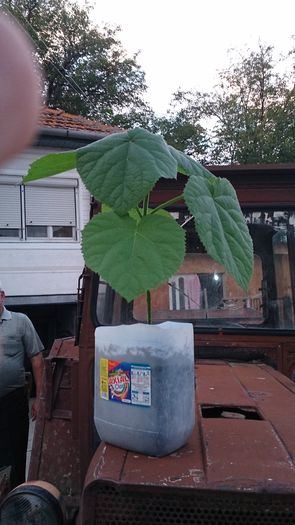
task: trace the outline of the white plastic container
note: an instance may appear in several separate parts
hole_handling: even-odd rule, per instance
[[[156,456],[166,455],[176,450],[185,444],[190,436],[194,426],[195,418],[194,367],[194,347],[193,326],[189,323],[165,322],[158,325],[139,324],[97,328],[95,334],[95,374],[94,415],[96,427],[101,439],[111,444],[144,454]]]

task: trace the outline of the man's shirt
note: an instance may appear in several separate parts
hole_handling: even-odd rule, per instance
[[[31,321],[26,315],[21,313],[11,312],[4,308],[0,321],[0,398],[11,392],[17,388],[24,386],[25,382],[25,369],[24,364],[25,354],[30,359],[45,349]]]

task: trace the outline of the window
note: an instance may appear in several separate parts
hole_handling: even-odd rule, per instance
[[[223,300],[223,274],[215,272],[211,273],[200,273],[176,275],[168,281],[169,289],[169,310],[207,310],[219,307]]]
[[[21,185],[21,177],[3,176],[0,183],[0,240],[13,240],[32,241],[36,240],[57,241],[68,241],[77,240],[77,225],[76,194],[77,180],[71,179],[55,179],[51,181],[38,181],[25,186]]]
[[[223,274],[215,272],[213,273],[200,273],[199,277],[201,285],[202,296],[201,298],[202,302],[200,307],[207,310],[214,308],[219,308],[222,303],[224,295],[223,284]]]
[[[200,240],[197,236],[192,220],[183,213],[179,220],[187,229],[187,252],[179,273],[151,293],[154,321],[175,320],[187,320],[198,326],[206,328],[224,327],[229,329],[280,330],[295,330],[295,209],[274,208],[246,210],[244,214],[253,242],[254,252],[254,269],[252,278],[247,291],[242,290],[227,272],[223,266],[213,260],[205,251]],[[133,302],[133,317],[139,321],[146,321],[146,298],[142,296]]]
[[[20,238],[21,232],[20,234],[20,229],[14,228],[0,228],[0,237],[3,238]]]
[[[9,238],[16,239],[21,239],[21,230],[22,226],[21,213],[21,191],[20,187],[17,183],[13,184],[0,183],[0,238],[9,239]]]
[[[25,210],[26,234],[28,238],[68,239],[74,239],[76,223],[75,188],[69,187],[25,186]]]
[[[73,236],[73,230],[74,230],[72,226],[53,226],[52,229],[52,236],[56,238],[72,238]]]
[[[182,275],[177,275],[170,279],[168,283],[169,287],[169,310],[186,310],[199,309],[201,302],[201,286],[199,276],[196,274],[184,274]]]
[[[26,237],[31,240],[32,239],[50,239],[48,240],[57,239],[65,239],[63,240],[71,239],[75,240],[76,236],[76,231],[74,227],[68,226],[26,226]]]
[[[47,238],[48,236],[48,228],[45,226],[27,226],[26,229],[26,234],[28,238]]]

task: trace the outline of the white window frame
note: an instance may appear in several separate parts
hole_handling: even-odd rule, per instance
[[[77,230],[76,226],[70,226],[72,229],[72,236],[66,237],[54,237],[53,234],[53,228],[54,226],[58,226],[60,225],[49,226],[39,225],[47,229],[47,235],[43,237],[42,236],[38,237],[31,237],[27,234],[27,230],[25,234],[26,238],[26,241],[31,242],[47,241],[60,242],[76,241],[77,239]],[[31,226],[30,225],[26,225],[26,228]]]
[[[18,237],[13,237],[5,236],[0,238],[0,243],[7,242],[26,242],[24,243],[33,242],[31,243],[42,242],[71,243],[80,241],[79,214],[79,195],[78,188],[79,180],[71,178],[52,177],[52,179],[35,181],[25,186],[27,187],[33,186],[60,188],[66,188],[73,189],[74,198],[75,222],[74,224],[56,224],[46,225],[47,229],[47,236],[43,237],[29,237],[26,233],[26,227],[31,225],[26,223],[25,194],[25,187],[22,183],[22,175],[6,175],[1,173],[0,190],[1,192],[1,184],[14,186],[18,186],[20,191],[20,210],[21,224],[18,230]],[[53,237],[53,226],[72,226],[72,237]],[[17,229],[6,226],[7,229]]]

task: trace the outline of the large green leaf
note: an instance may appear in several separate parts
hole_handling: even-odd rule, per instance
[[[60,153],[53,154],[49,154],[33,162],[30,166],[28,173],[24,178],[23,181],[25,183],[50,176],[70,170],[76,168],[76,151],[69,151]]]
[[[100,274],[118,293],[129,301],[139,296],[148,290],[156,287],[166,280],[178,270],[183,260],[185,251],[185,237],[184,232],[178,224],[169,218],[156,215],[147,215],[138,223],[127,215],[119,216],[113,212],[98,214],[84,228],[82,236],[82,248],[86,264],[94,271]]]
[[[162,137],[139,128],[127,132],[114,134],[81,149],[77,151],[77,168],[86,187],[98,200],[111,206],[119,215],[123,215],[132,208],[136,207],[153,187],[160,177],[169,178],[177,178],[177,163],[170,153],[168,147]]]
[[[212,176],[208,177],[190,177],[185,188],[184,197],[190,211],[195,218],[197,232],[209,255],[217,261],[224,265],[225,269],[231,274],[243,289],[247,290],[253,269],[253,261],[252,242],[237,199],[235,191],[228,180]]]
[[[143,217],[143,208],[139,207],[136,209],[132,209],[128,211],[128,215],[137,222]],[[169,218],[170,220],[174,220],[174,217],[167,210],[163,209],[160,209],[155,212],[156,216],[157,215],[163,216]],[[101,212],[104,213],[108,213],[113,211],[114,210],[105,204],[104,203],[101,207]],[[148,208],[147,212],[150,213],[154,210],[152,208]]]
[[[211,174],[204,166],[194,159],[186,154],[176,149],[172,146],[168,146],[171,154],[177,163],[177,171],[182,174],[189,176],[191,175],[210,176]]]

